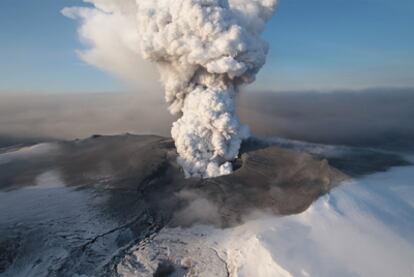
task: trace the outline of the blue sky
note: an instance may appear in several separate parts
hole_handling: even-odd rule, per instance
[[[270,43],[271,50],[267,64],[258,77],[256,88],[266,90],[323,90],[397,86],[402,87],[414,87],[414,0],[281,0],[279,9],[266,30],[265,37]],[[124,84],[113,77],[83,62],[77,56],[74,50],[82,48],[76,33],[77,23],[62,16],[59,11],[66,6],[78,6],[82,4],[80,0],[2,0],[0,4],[0,92],[92,92],[125,90]]]

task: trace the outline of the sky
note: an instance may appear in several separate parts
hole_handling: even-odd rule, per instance
[[[270,43],[270,51],[267,63],[259,75],[254,89],[272,91],[297,90],[323,90],[356,89],[375,87],[414,87],[414,0],[281,0],[278,11],[266,28],[264,36]],[[60,11],[65,7],[85,5],[79,0],[2,0],[0,4],[0,93],[21,92],[105,92],[122,91],[127,89],[125,84],[111,75],[85,63],[78,57],[76,50],[86,47],[79,41],[77,33],[78,23],[63,16]]]

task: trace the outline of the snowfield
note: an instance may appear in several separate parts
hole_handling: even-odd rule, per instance
[[[128,155],[134,144],[144,155],[147,148],[154,154],[154,147],[143,147],[154,140],[158,143],[162,138],[125,136],[121,137],[103,137],[64,143],[47,143],[29,146],[0,154],[1,177],[4,187],[0,194],[0,276],[91,276],[152,276],[156,273],[165,273],[157,276],[255,276],[259,277],[296,276],[377,276],[414,276],[414,165],[383,167],[382,162],[397,158],[362,149],[330,146],[278,140],[284,147],[333,159],[339,157],[348,163],[342,165],[345,170],[357,163],[366,173],[342,184],[317,200],[303,213],[286,216],[276,216],[269,213],[254,211],[244,217],[241,225],[225,229],[204,225],[194,225],[189,228],[171,228],[152,214],[142,196],[136,194],[136,181],[140,175],[132,175],[131,187],[110,187],[110,177],[129,177],[121,165],[117,171],[103,171],[108,165],[109,152],[103,153],[101,149],[114,149],[116,165],[120,163],[117,155]],[[66,158],[67,163],[54,159],[65,152],[65,146],[76,157],[89,157],[83,162]],[[76,186],[82,176],[91,177],[94,185]],[[105,141],[122,144],[131,147],[109,147]],[[102,160],[101,153],[107,160],[102,166],[89,168]],[[378,173],[363,167],[368,162]],[[407,156],[406,160],[414,162],[414,156]],[[398,159],[390,164],[401,164]],[[200,206],[205,213],[207,206]],[[163,190],[155,190],[156,196]]]
[[[301,214],[283,217],[268,216],[263,214],[239,227],[222,230],[207,226],[197,226],[187,229],[164,229],[149,242],[137,246],[118,266],[118,273],[124,276],[133,276],[138,273],[144,277],[154,271],[160,259],[167,259],[184,268],[191,266],[192,270],[189,276],[217,276],[218,272],[226,276],[320,276],[414,276],[414,184],[414,166],[392,168],[390,171],[375,174],[344,184],[318,200],[306,211]],[[205,259],[213,256],[217,258]]]

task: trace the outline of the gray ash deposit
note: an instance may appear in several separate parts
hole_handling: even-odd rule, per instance
[[[0,276],[71,276],[85,274],[89,276],[112,276],[117,265],[127,250],[152,236],[167,226],[187,227],[196,224],[210,224],[222,228],[238,225],[259,212],[280,215],[299,213],[305,210],[319,197],[350,176],[384,170],[392,166],[405,164],[405,160],[394,154],[365,150],[333,151],[327,146],[318,146],[293,142],[248,140],[244,142],[239,159],[234,162],[235,171],[230,175],[207,179],[192,178],[186,179],[176,161],[177,156],[172,139],[155,136],[122,135],[118,136],[96,136],[83,140],[52,142],[3,151],[0,158]],[[374,157],[376,169],[365,164]],[[330,161],[339,168],[331,167]]]

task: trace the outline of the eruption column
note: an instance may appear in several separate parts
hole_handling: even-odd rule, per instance
[[[182,167],[187,177],[200,177],[207,178],[232,173],[232,161],[237,157],[242,140],[249,136],[248,128],[240,123],[236,114],[233,100],[240,86],[253,82],[258,71],[265,63],[268,47],[260,36],[266,22],[274,12],[277,0],[137,0],[137,20],[140,37],[140,46],[143,57],[157,64],[166,92],[166,100],[172,113],[182,115],[173,125],[171,132],[179,155],[178,162]]]

